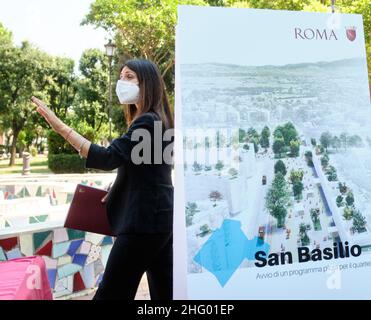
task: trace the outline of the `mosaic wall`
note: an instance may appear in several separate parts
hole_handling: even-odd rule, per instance
[[[42,257],[45,261],[49,280],[55,298],[75,293],[79,291],[96,287],[101,280],[111,248],[113,244],[114,238],[106,236],[62,228],[47,231],[23,234],[15,237],[6,238],[0,240],[0,261],[4,261],[21,257],[37,255]]]
[[[47,225],[49,220],[48,208],[55,208],[60,205],[66,205],[72,201],[73,193],[77,183],[100,188],[112,181],[111,177],[107,176],[108,181],[68,180],[53,185],[53,182],[41,184],[0,185],[0,205],[9,214],[2,217],[0,210],[0,230],[23,228],[26,224],[33,226],[32,231],[25,233],[21,233],[7,237],[6,234],[0,237],[0,262],[21,257],[37,255],[42,257],[45,261],[50,284],[55,299],[64,296],[97,286],[101,280],[114,239],[113,237],[101,235],[64,228],[48,229]],[[10,219],[9,212],[21,202],[26,202],[30,209],[19,219]],[[1,202],[2,199],[11,201]],[[34,204],[35,199],[40,203]]]
[[[95,187],[102,188],[106,184],[112,180],[109,176],[106,181],[96,180],[89,180],[73,181],[69,180],[59,181],[58,185],[52,182],[48,183],[47,182],[42,184],[40,183],[24,184],[26,185],[18,184],[16,185],[12,184],[0,185],[0,199],[10,200],[23,198],[28,197],[49,197],[50,203],[51,205],[55,205],[69,203],[72,201],[73,195],[73,191],[66,192],[65,188],[66,184],[73,184],[75,188],[78,183]]]

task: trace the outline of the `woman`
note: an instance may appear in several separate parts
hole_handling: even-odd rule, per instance
[[[116,238],[108,260],[103,278],[93,299],[134,299],[139,284],[144,272],[146,271],[151,299],[172,299],[173,285],[173,254],[172,250],[173,238],[173,188],[171,179],[173,135],[166,131],[163,137],[164,130],[173,131],[173,121],[163,80],[156,65],[148,60],[129,60],[122,68],[116,88],[116,92],[121,104],[126,104],[125,110],[128,132],[115,140],[106,148],[90,142],[65,124],[39,99],[32,97],[32,101],[37,105],[37,111],[42,115],[55,131],[61,135],[79,152],[80,156],[86,158],[86,167],[110,171],[118,167],[115,181],[108,194],[106,201],[108,219]],[[158,139],[158,130],[162,132]],[[172,138],[164,139],[166,135]]]

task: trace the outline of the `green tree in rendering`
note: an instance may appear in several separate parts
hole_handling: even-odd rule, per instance
[[[279,171],[284,177],[286,175],[287,171],[286,167],[283,161],[282,160],[278,160],[275,164],[274,168],[274,172],[276,175]]]
[[[339,182],[338,187],[341,194],[344,195],[348,192],[348,188],[345,183],[343,183]]]
[[[342,147],[346,150],[348,145],[348,134],[346,132],[342,132],[344,133],[341,133],[340,138]]]
[[[222,200],[223,198],[220,192],[218,191],[212,191],[209,195],[209,199],[214,202],[214,207],[216,206],[216,202]]]
[[[292,122],[287,122],[283,127],[281,131],[282,132],[285,143],[286,146],[290,146],[291,141],[295,141],[299,140],[299,136],[297,131],[295,127]]]
[[[365,232],[367,231],[366,226],[367,222],[365,217],[361,214],[359,210],[357,210],[353,212],[353,230],[356,232],[360,233]]]
[[[246,134],[248,141],[251,141],[256,139],[259,140],[259,135],[255,128],[251,127],[247,130],[247,132]]]
[[[329,162],[329,158],[326,152],[321,158],[321,164],[323,168],[326,168],[328,166]]]
[[[296,140],[291,140],[290,143],[290,152],[292,157],[297,157],[299,156],[300,148],[300,141]]]
[[[203,166],[195,161],[196,162],[194,162],[192,167],[194,172],[199,173],[201,170],[202,172]]]
[[[305,154],[305,158],[308,166],[310,167],[314,167],[313,160],[313,155],[311,151],[306,151]]]
[[[327,152],[328,147],[331,145],[332,137],[331,133],[327,131],[327,132],[322,133],[320,137],[320,140],[321,144],[326,150]]]
[[[246,131],[240,128],[239,129],[239,133],[238,131],[239,137],[239,142],[241,143],[245,142],[246,136],[247,135]]]
[[[196,213],[199,212],[198,207],[197,209],[197,204],[194,202],[188,202],[186,206],[186,225],[187,227],[193,224],[193,218]]]
[[[284,150],[285,145],[284,140],[283,138],[276,138],[274,141],[273,146],[273,150],[274,154],[278,157],[281,157]]]
[[[353,192],[349,191],[347,194],[346,198],[345,199],[347,205],[349,206],[353,206],[354,202],[354,197]]]
[[[311,220],[312,220],[314,226],[314,230],[316,231],[320,231],[321,229],[320,218],[319,220],[320,213],[320,209],[318,208],[312,208],[310,211]]]
[[[260,140],[260,144],[262,148],[267,149],[269,148],[270,144],[269,137],[270,139],[270,130],[266,125],[261,132]]]
[[[301,182],[303,178],[304,174],[304,173],[301,169],[297,170],[292,169],[290,173],[289,179],[292,184],[294,184],[298,182]]]
[[[310,229],[310,225],[303,223],[302,222],[299,226],[299,234],[302,246],[306,246],[310,244],[310,239],[306,231]]]
[[[364,145],[363,141],[361,137],[357,135],[353,135],[349,137],[349,141],[348,143],[349,147],[355,147],[359,148],[364,146]]]
[[[288,187],[285,179],[282,173],[278,172],[273,180],[272,184],[267,194],[266,199],[266,206],[271,215],[277,219],[277,227],[280,228],[284,227],[285,223],[285,218],[287,214],[287,208],[290,203],[290,199]]]
[[[333,148],[337,151],[340,147],[341,149],[341,139],[339,137],[335,136],[332,139],[331,144],[332,148]]]
[[[351,220],[353,217],[353,209],[349,207],[345,207],[343,211],[343,216],[345,220]]]
[[[222,170],[223,170],[224,166],[223,162],[219,160],[216,164],[215,167],[216,170],[219,171],[219,175],[220,175]]]
[[[228,171],[229,175],[231,175],[232,178],[234,178],[238,175],[238,171],[234,168],[230,168]]]
[[[296,200],[300,200],[302,197],[302,192],[304,189],[303,183],[299,181],[300,182],[295,182],[293,185],[293,190],[294,196]]]
[[[327,177],[329,182],[330,181],[336,181],[337,179],[337,174],[336,169],[332,166],[328,166],[327,170],[326,171]]]
[[[343,196],[339,195],[338,195],[336,199],[336,203],[338,207],[340,207],[344,206],[344,204],[343,200],[344,200]]]
[[[212,231],[208,225],[206,224],[205,224],[201,226],[200,229],[200,233],[198,235],[202,237],[203,237],[212,232]]]

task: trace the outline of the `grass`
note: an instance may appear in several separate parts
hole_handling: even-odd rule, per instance
[[[48,164],[47,156],[43,155],[39,155],[35,157],[31,157],[30,165],[31,171],[31,173],[46,173],[51,174],[52,172],[48,167],[47,162]],[[9,167],[9,165],[10,159],[6,159],[0,160],[0,175],[3,174],[21,174],[23,169],[23,159],[21,158],[16,158],[15,161],[15,165],[11,167]]]

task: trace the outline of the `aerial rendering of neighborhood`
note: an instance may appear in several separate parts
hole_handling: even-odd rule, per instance
[[[303,246],[312,249],[330,247],[337,243],[358,244],[366,254],[371,248],[371,119],[370,98],[365,58],[323,62],[295,64],[280,66],[242,66],[223,64],[181,64],[182,87],[181,91],[184,165],[185,203],[189,273],[199,273],[204,271],[202,266],[193,259],[212,234],[227,219],[238,220],[248,240],[256,237],[269,245],[269,253],[293,252],[293,261],[297,263],[296,249]],[[253,267],[254,261],[244,260],[240,267]]]

